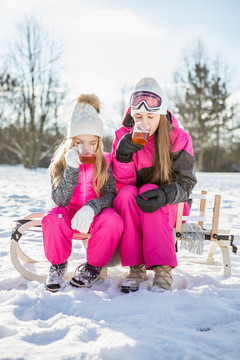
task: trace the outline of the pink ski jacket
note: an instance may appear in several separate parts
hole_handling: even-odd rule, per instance
[[[172,147],[171,152],[172,168],[174,176],[170,184],[161,185],[161,183],[157,184],[167,194],[167,204],[175,204],[183,201],[187,201],[192,190],[197,182],[195,174],[195,160],[192,147],[192,143],[190,135],[183,129],[179,127],[178,123],[174,116],[168,111],[167,117],[171,124],[172,135],[171,142]],[[143,149],[133,154],[132,160],[128,163],[124,163],[117,160],[115,154],[116,148],[119,141],[124,135],[133,130],[134,121],[130,113],[131,108],[129,108],[124,119],[122,127],[115,132],[115,137],[112,150],[113,174],[117,182],[117,187],[119,188],[125,184],[130,184],[135,185],[139,188],[143,185],[148,183],[153,170],[154,147],[155,133],[150,137],[148,142]]]

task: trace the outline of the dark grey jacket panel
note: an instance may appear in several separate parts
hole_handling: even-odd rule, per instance
[[[195,158],[188,153],[184,150],[171,154],[172,160],[173,180],[170,184],[162,185],[159,188],[163,189],[167,196],[167,204],[174,204],[187,201],[193,189],[197,182],[195,171]]]
[[[76,186],[78,182],[78,178],[79,170],[80,169],[67,166],[64,172],[64,174],[60,185],[57,188],[53,183],[53,179],[51,179],[52,183],[52,198],[53,200],[58,206],[65,207],[69,204],[73,194],[75,186]]]

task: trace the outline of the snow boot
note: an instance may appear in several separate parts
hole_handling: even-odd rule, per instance
[[[73,278],[70,280],[70,284],[76,287],[85,287],[89,288],[90,287],[100,278],[100,274],[102,267],[97,267],[93,266],[86,262],[86,263],[83,264],[78,266],[75,271],[74,274]]]
[[[46,282],[46,289],[49,291],[53,292],[57,292],[60,288],[64,279],[65,274],[68,266],[68,262],[67,261],[63,263],[58,265],[56,265],[52,264],[50,268],[48,276]]]
[[[130,272],[124,281],[122,282],[121,287],[121,291],[127,293],[137,291],[139,288],[139,284],[146,279],[146,271],[144,263],[139,265],[134,266],[130,266]]]
[[[171,266],[163,265],[158,265],[160,266],[155,266],[151,269],[155,272],[154,282],[153,280],[153,286],[151,290],[151,291],[156,292],[163,292],[166,290],[172,291],[172,276],[171,271],[172,273],[172,268]]]

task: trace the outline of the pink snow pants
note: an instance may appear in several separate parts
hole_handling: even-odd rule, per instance
[[[138,194],[158,187],[157,185],[151,184],[146,184],[141,187],[139,191],[134,185],[124,185],[119,191],[114,201],[113,206],[124,220],[125,228],[120,243],[120,247],[121,261],[123,266],[132,266],[141,264],[145,264],[146,269],[150,268],[155,265],[165,265],[177,267],[177,260],[175,248],[174,229],[176,221],[177,209],[177,205],[167,205],[152,213],[147,213],[140,210],[136,203],[136,197]],[[185,202],[184,211],[185,214],[189,213],[189,205]]]
[[[99,214],[95,216],[89,231],[91,235],[88,241],[87,254],[87,259],[88,263],[94,266],[105,266],[111,259],[117,247],[123,231],[124,225],[122,219],[113,208],[107,208],[102,210]],[[69,208],[59,207],[54,207],[45,214],[42,220],[42,225],[44,249],[46,257],[51,263],[56,265],[66,262],[70,255],[72,250],[72,242],[73,234],[77,232],[71,228],[71,221],[77,210]]]

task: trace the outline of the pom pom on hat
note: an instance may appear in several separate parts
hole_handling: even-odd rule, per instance
[[[103,124],[99,116],[100,108],[100,101],[98,97],[94,94],[81,94],[77,99],[77,104],[76,104],[71,117],[68,124],[67,137],[70,138],[80,135],[92,135],[99,136],[101,139],[103,136]]]
[[[100,100],[97,95],[93,94],[82,94],[77,98],[77,102],[80,103],[92,105],[96,110],[99,114],[100,112],[100,107],[101,105]]]

